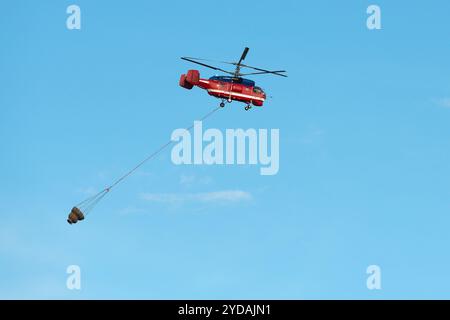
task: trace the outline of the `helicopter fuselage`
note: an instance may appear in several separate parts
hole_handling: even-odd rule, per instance
[[[207,91],[209,95],[210,95],[228,102],[237,101],[245,103],[248,105],[262,106],[266,98],[266,94],[261,88],[256,86],[254,81],[248,79],[223,76],[214,76],[208,79],[201,79],[198,70],[190,70],[185,74],[181,75],[180,80],[180,86],[187,89],[192,89],[193,86],[196,86]]]

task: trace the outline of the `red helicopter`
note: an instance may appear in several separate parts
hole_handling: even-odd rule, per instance
[[[252,105],[261,107],[266,99],[266,94],[263,89],[255,85],[253,80],[242,78],[242,76],[265,74],[272,74],[280,76],[287,77],[284,70],[271,71],[246,65],[242,63],[250,49],[246,46],[238,62],[220,62],[236,66],[234,72],[224,70],[204,63],[199,61],[212,61],[210,60],[186,57],[181,57],[181,59],[231,75],[232,76],[214,76],[207,79],[201,79],[200,74],[198,70],[189,70],[186,74],[182,74],[180,78],[179,85],[182,87],[191,90],[193,86],[197,86],[207,91],[209,95],[216,97],[222,100],[219,107],[224,107],[226,102],[230,103],[233,101],[237,101],[246,103],[245,110],[249,110]],[[244,73],[240,72],[243,67],[255,70],[258,72]]]

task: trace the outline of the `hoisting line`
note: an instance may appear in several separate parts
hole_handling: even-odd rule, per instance
[[[175,142],[174,140],[170,140],[164,144],[154,152],[146,158],[125,174],[118,179],[112,184],[96,194],[84,200],[75,206],[81,209],[86,216],[90,212],[101,199],[113,188],[133,173],[144,164],[148,161],[153,158],[160,153],[169,146]],[[213,114],[222,107],[217,107],[203,116],[199,121],[203,121],[209,117]],[[190,131],[194,127],[194,123],[193,125],[190,126],[185,130]]]

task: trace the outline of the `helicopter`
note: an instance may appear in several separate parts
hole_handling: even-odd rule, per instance
[[[256,86],[255,81],[242,77],[250,75],[270,74],[287,77],[285,70],[281,70],[271,71],[246,65],[242,63],[246,58],[249,48],[246,46],[238,62],[226,62],[214,61],[236,66],[234,71],[229,71],[204,63],[212,60],[203,59],[188,57],[181,57],[181,59],[227,74],[227,76],[221,76],[217,75],[213,76],[208,79],[201,79],[199,70],[188,70],[188,73],[180,75],[179,85],[184,88],[190,90],[195,86],[207,91],[209,95],[221,99],[220,107],[225,107],[225,102],[231,103],[233,101],[237,101],[246,103],[245,110],[249,110],[253,106],[261,107],[266,99],[266,92],[260,87]],[[246,68],[256,70],[256,72],[245,73],[241,73],[241,68]]]

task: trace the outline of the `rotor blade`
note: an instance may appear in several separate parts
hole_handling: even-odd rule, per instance
[[[247,48],[246,46],[245,48],[238,63],[236,64],[238,65],[244,60],[245,60],[247,54],[249,50],[248,46]]]
[[[288,71],[280,70],[276,70],[278,71],[265,71],[249,73],[239,74],[242,76],[252,75],[267,74],[273,74],[285,77],[287,77],[287,75],[280,74]]]
[[[222,63],[226,63],[228,62],[218,61],[220,60],[205,59],[201,58],[189,57],[182,57],[182,59],[187,59],[199,61],[206,61],[211,62]],[[228,63],[231,64],[233,63]]]
[[[227,64],[236,66],[239,63],[235,62],[231,62],[218,60],[206,59],[201,58],[187,57],[183,57],[184,60],[189,59],[199,61],[203,61],[219,63]]]
[[[263,71],[265,72],[274,74],[286,77],[285,75],[282,75],[277,72],[282,72],[280,71],[272,71],[259,68],[246,65],[242,64],[241,63],[241,67],[244,67],[252,69],[259,71]],[[283,72],[287,72],[285,71],[283,70]]]
[[[197,64],[210,68],[214,70],[216,70],[229,74],[234,75],[234,73],[232,72],[227,71],[220,68],[219,68],[206,64],[193,60],[194,58],[181,57],[181,59]]]

